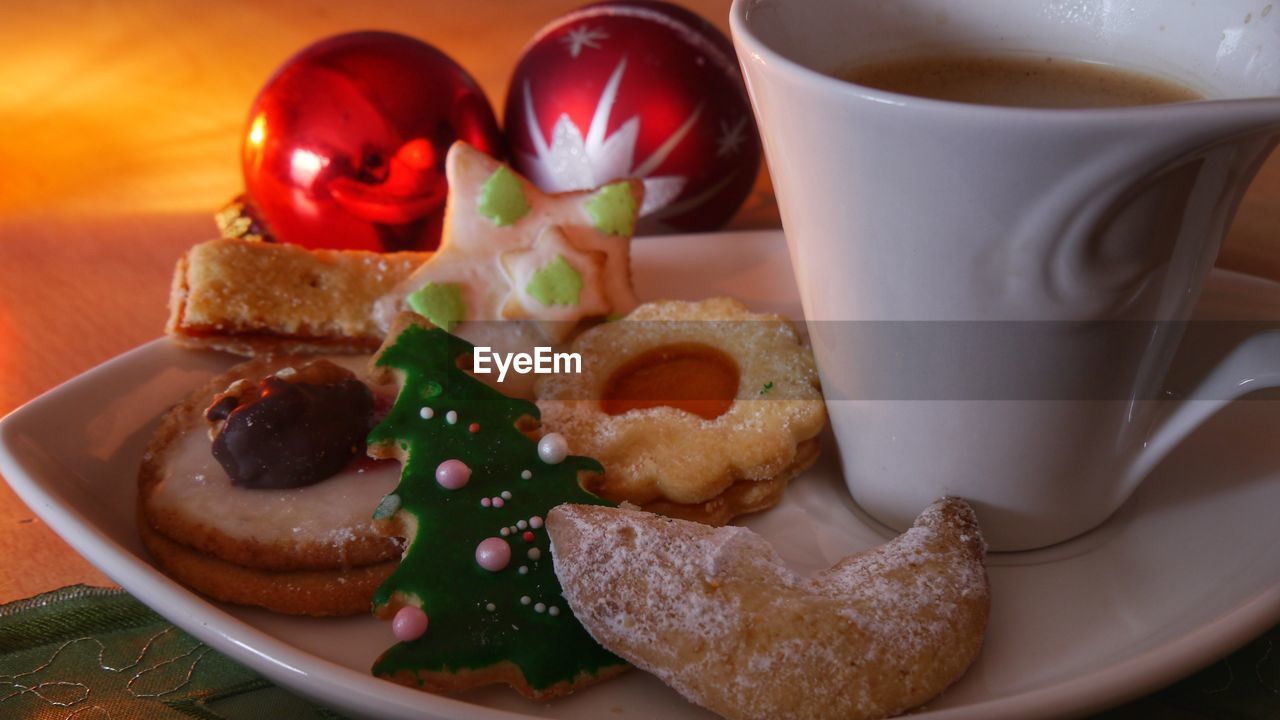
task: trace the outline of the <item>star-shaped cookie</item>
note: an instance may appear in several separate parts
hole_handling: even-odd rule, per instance
[[[621,180],[591,191],[547,194],[500,162],[460,141],[451,146],[445,164],[450,189],[440,249],[394,293],[380,302],[376,313],[381,322],[408,308],[447,330],[465,321],[534,320],[550,341],[562,341],[580,319],[627,312],[637,304],[630,282],[629,240],[643,199],[643,184],[637,180]]]
[[[511,291],[501,312],[503,319],[538,319],[544,325],[560,327],[563,323],[577,321],[583,317],[607,315],[612,309],[604,293],[604,275],[608,266],[608,255],[602,251],[580,250],[571,244],[559,226],[545,227],[531,247],[508,251],[502,254],[500,261]],[[547,335],[558,335],[557,330],[547,327]]]

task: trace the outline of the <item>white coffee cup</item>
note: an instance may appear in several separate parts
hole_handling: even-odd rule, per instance
[[[993,550],[1042,547],[1086,532],[1110,516],[1171,447],[1226,402],[1258,387],[1280,384],[1280,332],[1261,333],[1242,344],[1181,402],[1160,401],[1161,383],[1239,200],[1280,133],[1280,15],[1254,2],[1166,0],[734,0],[731,17],[733,35],[760,128],[849,490],[864,511],[901,530],[936,496],[958,495],[974,503]],[[1057,110],[1009,108],[936,101],[865,88],[826,74],[857,63],[952,49],[987,53],[1024,52],[1108,62],[1172,79],[1205,94],[1206,102],[1113,109]]]

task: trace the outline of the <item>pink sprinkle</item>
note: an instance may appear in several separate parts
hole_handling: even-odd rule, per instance
[[[543,521],[541,517],[534,515],[529,520],[529,526],[535,529],[540,529],[543,525]]]
[[[397,640],[403,642],[410,642],[420,637],[426,632],[428,625],[428,616],[419,608],[412,605],[407,605],[400,608],[395,615],[392,622],[392,632]]]
[[[471,433],[478,433],[480,428],[478,423],[472,422],[468,428]]]
[[[534,539],[534,533],[531,531],[525,531],[521,537],[527,542],[532,542]]]
[[[482,498],[480,501],[481,506],[486,508],[491,506],[491,500],[488,498]]]
[[[471,470],[463,461],[456,459],[448,459],[439,464],[435,472],[436,481],[443,487],[450,490],[456,490],[465,486],[469,481],[471,474]]]
[[[500,508],[504,506],[505,502],[501,497],[494,497],[491,501],[493,506]]]
[[[484,569],[494,572],[502,570],[509,564],[511,557],[511,549],[506,541],[498,537],[490,537],[480,542],[476,548],[475,555],[477,563]]]

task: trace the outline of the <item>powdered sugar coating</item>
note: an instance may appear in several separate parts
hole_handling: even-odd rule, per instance
[[[716,528],[629,510],[563,505],[547,517],[555,568],[571,610],[600,644],[663,680],[687,698],[730,718],[873,718],[896,714],[930,699],[963,674],[981,646],[989,604],[983,543],[971,509],[960,500],[948,499],[931,505],[908,532],[878,548],[849,557],[827,570],[806,578],[787,569],[764,538],[741,527]]]

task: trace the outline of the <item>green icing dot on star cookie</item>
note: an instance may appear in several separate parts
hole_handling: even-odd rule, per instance
[[[490,219],[498,226],[508,226],[518,221],[531,210],[518,176],[505,166],[501,166],[482,184],[477,211],[482,215]]]
[[[544,306],[560,305],[565,306],[574,306],[578,304],[583,284],[581,275],[560,254],[533,273],[526,287],[526,292]]]
[[[633,233],[637,208],[636,201],[628,181],[622,181],[605,185],[587,199],[584,206],[591,218],[595,228],[603,232],[620,236],[629,236]]]
[[[428,283],[420,289],[409,295],[406,302],[412,310],[425,317],[433,324],[448,331],[457,323],[465,319],[466,307],[462,298],[460,285],[454,284],[444,284]]]

